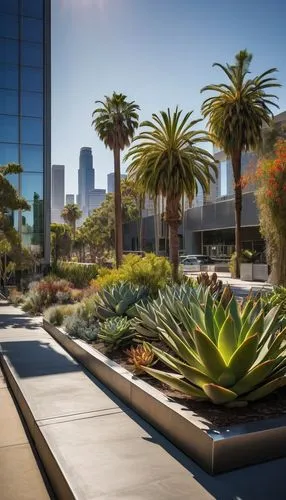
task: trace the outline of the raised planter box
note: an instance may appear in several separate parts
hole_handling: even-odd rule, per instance
[[[267,264],[242,263],[240,266],[240,276],[241,280],[248,281],[262,281],[266,282],[268,279],[268,268]]]
[[[60,329],[43,320],[43,325],[47,332],[54,338],[74,357],[79,361],[94,375],[141,416],[159,430],[172,442],[208,472],[214,474],[231,470],[240,467],[286,456],[286,417],[282,417],[223,428],[211,429],[205,419],[169,399],[162,393],[145,382],[134,376],[128,371],[96,350],[91,346],[80,340],[71,338]]]

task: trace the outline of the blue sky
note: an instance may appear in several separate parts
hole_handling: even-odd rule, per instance
[[[79,151],[81,146],[90,146],[93,150],[96,183],[96,187],[106,188],[106,174],[113,170],[113,155],[99,140],[91,126],[91,114],[94,108],[94,101],[115,91],[122,92],[141,106],[140,120],[150,118],[152,113],[178,105],[186,111],[194,110],[194,117],[199,118],[203,97],[199,91],[205,84],[223,81],[221,70],[212,67],[213,62],[232,62],[235,54],[240,50],[246,48],[253,54],[252,73],[260,73],[271,67],[279,68],[278,78],[283,87],[275,92],[279,97],[280,112],[286,110],[286,32],[285,28],[286,0],[205,0],[201,2],[197,0],[52,0],[52,163],[66,164],[66,193],[77,193],[77,175]]]

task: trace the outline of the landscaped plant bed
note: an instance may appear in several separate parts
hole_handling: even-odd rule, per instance
[[[71,338],[61,329],[44,320],[44,328],[73,356],[81,362],[84,366],[127,404],[164,434],[171,441],[210,473],[213,474],[272,459],[281,457],[286,455],[286,402],[285,390],[281,390],[260,402],[254,403],[245,408],[226,409],[206,403],[194,402],[174,391],[169,390],[154,380],[145,381],[135,376],[123,366],[108,357],[97,349],[81,340]]]

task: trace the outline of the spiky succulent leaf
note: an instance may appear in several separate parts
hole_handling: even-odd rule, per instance
[[[205,393],[210,399],[214,404],[225,404],[229,403],[237,398],[237,394],[231,390],[221,386],[212,383],[210,384],[206,384],[203,386],[203,390]]]
[[[147,367],[143,367],[145,372],[151,375],[155,378],[168,385],[172,388],[195,398],[201,400],[207,399],[203,391],[191,384],[183,380],[183,377],[180,375],[165,372],[151,368]]]

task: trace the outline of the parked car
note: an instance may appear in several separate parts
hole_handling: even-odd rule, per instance
[[[188,255],[180,262],[184,265],[189,265],[191,264],[196,265],[194,264],[201,265],[209,265],[214,264],[214,262],[209,256],[205,255],[197,254],[193,254],[195,255]]]

